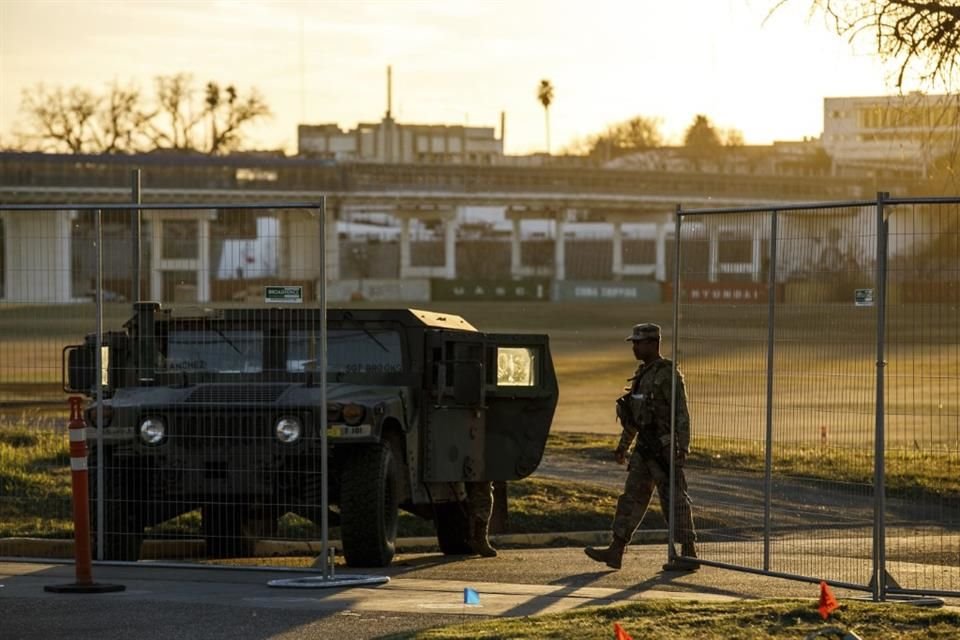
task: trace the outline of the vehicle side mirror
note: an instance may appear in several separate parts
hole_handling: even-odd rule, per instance
[[[95,355],[95,346],[88,344],[76,346],[69,346],[64,349],[66,357],[66,379],[63,385],[64,391],[68,393],[82,393],[90,396],[96,382]]]

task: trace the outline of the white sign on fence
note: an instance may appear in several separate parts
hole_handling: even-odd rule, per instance
[[[855,306],[862,307],[872,307],[874,304],[874,289],[855,289]]]

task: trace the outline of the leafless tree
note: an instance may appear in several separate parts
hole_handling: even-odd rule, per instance
[[[19,132],[18,136],[29,143],[35,143],[40,150],[79,153],[90,151],[92,146],[91,130],[94,125],[94,117],[100,105],[101,100],[91,92],[80,87],[49,89],[41,83],[30,89],[24,90],[22,96],[22,109],[27,114],[29,127],[28,132]]]
[[[209,153],[219,153],[235,150],[241,141],[240,133],[243,126],[247,123],[270,115],[270,110],[260,94],[254,89],[245,97],[241,97],[234,85],[229,85],[221,91],[219,85],[210,81],[206,86],[205,101],[205,113],[210,123],[210,138]]]
[[[181,73],[175,75],[157,77],[155,83],[158,115],[150,124],[148,134],[154,147],[160,149],[185,150],[199,150],[196,130],[203,118],[203,112],[199,109],[195,110],[193,80],[191,74]]]
[[[897,61],[899,65],[896,84],[902,91],[908,71],[918,68],[920,81],[929,84],[939,80],[948,86],[957,79],[958,64],[960,60],[960,4],[955,0],[812,0],[811,13],[822,12],[839,34],[847,37],[852,41],[864,35],[875,39],[878,53],[885,59]],[[779,0],[773,8],[772,13],[791,0]]]
[[[137,87],[112,83],[103,95],[81,87],[51,89],[41,84],[24,91],[20,107],[27,120],[25,128],[16,132],[17,148],[76,153],[128,153],[154,149],[192,150],[215,154],[235,150],[242,144],[244,127],[256,120],[270,115],[270,109],[256,89],[243,97],[232,84],[223,89],[215,82],[208,83],[201,102],[189,73],[158,77],[155,82],[154,106],[147,108],[144,96]]]
[[[124,86],[114,83],[102,101],[95,118],[100,125],[93,130],[93,147],[103,153],[121,153],[141,150],[144,146],[143,133],[148,123],[155,113],[143,108],[140,90],[133,86]]]
[[[659,147],[663,145],[662,122],[660,118],[642,116],[638,115],[628,120],[608,126],[603,132],[589,137],[585,142],[583,151],[590,155],[605,161],[626,155]]]

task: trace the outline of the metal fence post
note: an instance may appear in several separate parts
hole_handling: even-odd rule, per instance
[[[875,601],[886,601],[885,508],[885,406],[885,335],[887,248],[887,225],[884,214],[884,204],[889,197],[889,193],[879,192],[877,196],[876,211],[877,236],[876,245],[876,272],[875,276],[877,319],[876,370],[876,383],[874,475],[874,513],[872,594]]]
[[[679,329],[679,303],[680,293],[679,289],[680,273],[682,209],[678,203],[675,212],[675,229],[674,248],[675,260],[673,278],[673,316],[672,357],[673,363],[671,379],[670,467],[668,517],[667,516],[668,532],[668,560],[673,559],[675,552],[675,516],[677,512],[676,499],[676,467],[675,463],[676,453],[677,384]]]
[[[103,366],[102,354],[103,350],[103,244],[102,210],[98,208],[95,212],[96,274],[95,305],[96,325],[95,379],[96,383],[96,413],[97,433],[96,437],[97,457],[96,479],[97,497],[96,529],[97,533],[97,549],[96,554],[98,560],[104,560],[104,524],[105,520],[104,487],[103,424],[103,382],[102,378]]]
[[[131,194],[132,202],[138,207],[132,210],[131,223],[132,267],[132,282],[131,293],[132,303],[141,301],[142,237],[142,210],[140,206],[142,201],[141,186],[141,169],[134,169],[131,173]]]
[[[327,399],[327,367],[328,363],[327,344],[326,242],[327,237],[326,224],[326,197],[320,203],[320,222],[319,226],[320,242],[319,286],[319,300],[321,312],[320,322],[321,344],[320,367],[321,403],[320,410],[321,440],[321,534],[322,538],[321,551],[321,569],[324,580],[330,577],[330,568],[328,560],[328,525],[328,468]]]
[[[770,570],[771,507],[772,493],[772,462],[773,428],[774,364],[775,320],[776,301],[778,213],[775,209],[771,213],[768,282],[768,324],[766,410],[766,430],[764,476],[764,520],[763,565],[765,572]]]

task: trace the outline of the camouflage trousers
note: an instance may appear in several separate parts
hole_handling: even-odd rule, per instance
[[[493,483],[489,481],[481,482],[465,482],[466,500],[468,515],[472,518],[488,522],[491,516],[493,505]]]
[[[670,488],[669,469],[665,469],[667,474],[659,478],[655,478],[644,457],[635,451],[630,460],[624,490],[618,501],[612,527],[613,534],[624,540],[630,541],[635,531],[642,521],[650,504],[654,488],[656,488],[664,517],[669,523],[669,492]],[[697,541],[692,515],[691,501],[687,491],[687,485],[682,467],[678,467],[676,475],[676,487],[678,491],[675,525],[675,541],[682,543],[689,543]]]

